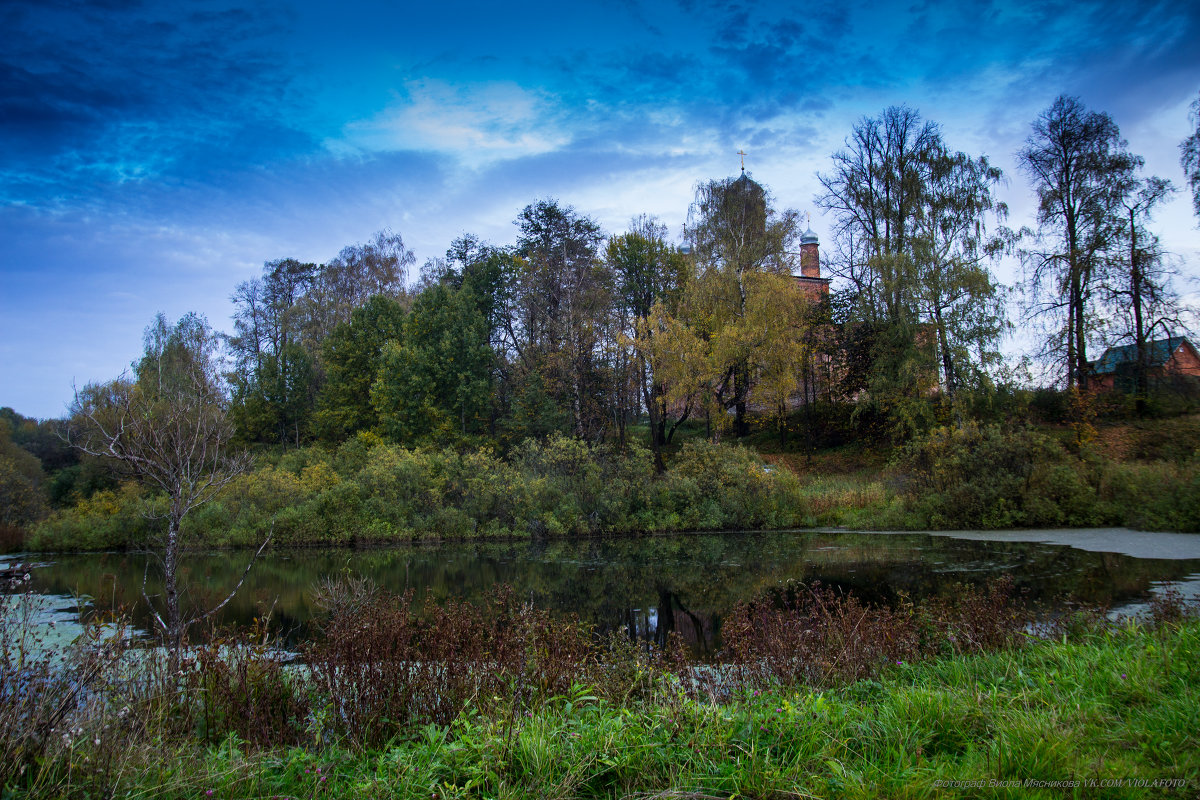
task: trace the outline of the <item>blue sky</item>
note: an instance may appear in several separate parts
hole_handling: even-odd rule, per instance
[[[232,288],[278,257],[321,261],[387,227],[401,234],[420,260],[441,255],[454,237],[468,231],[500,244],[513,241],[517,211],[539,197],[557,197],[619,234],[637,213],[654,213],[678,233],[697,182],[737,173],[739,148],[748,151],[747,167],[785,206],[811,212],[818,235],[829,229],[813,206],[817,180],[857,119],[905,102],[941,125],[949,145],[990,158],[1007,172],[1012,225],[1032,223],[1033,197],[1013,158],[1037,114],[1064,91],[1113,116],[1149,171],[1182,183],[1177,146],[1188,132],[1187,108],[1200,89],[1200,8],[1186,0],[1158,3],[1014,2],[798,3],[617,0],[605,3],[321,2],[265,3],[8,0],[0,8],[0,403],[41,418],[63,414],[75,384],[114,377],[138,355],[142,330],[156,313],[203,312],[217,329],[228,329]],[[1157,229],[1188,275],[1200,274],[1200,232],[1182,193],[1158,215]],[[1016,269],[1007,263],[998,272],[1011,283]]]

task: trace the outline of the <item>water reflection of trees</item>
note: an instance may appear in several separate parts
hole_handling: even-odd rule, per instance
[[[418,604],[455,598],[482,602],[499,584],[511,585],[519,597],[561,612],[574,614],[603,632],[622,630],[660,644],[674,631],[701,654],[719,648],[721,619],[734,604],[794,581],[819,582],[875,602],[892,603],[901,592],[915,598],[943,593],[958,583],[980,584],[999,575],[1012,574],[1017,589],[1038,601],[1069,593],[1092,603],[1117,604],[1143,597],[1154,581],[1180,578],[1200,570],[1200,562],[1147,560],[1034,543],[972,541],[920,534],[882,535],[839,533],[731,533],[637,538],[427,545],[368,550],[326,549],[279,551],[263,556],[223,616],[223,623],[246,624],[272,610],[272,627],[294,640],[306,635],[306,624],[316,614],[311,589],[320,580],[345,574],[365,576],[390,591],[415,590]],[[146,557],[134,554],[111,553],[56,557],[54,563],[34,572],[40,592],[87,595],[98,608],[126,607],[143,626],[147,622],[139,608]],[[239,577],[244,554],[218,552],[189,559],[180,583],[187,588],[186,602],[201,606],[228,590]],[[146,592],[160,591],[151,567]]]

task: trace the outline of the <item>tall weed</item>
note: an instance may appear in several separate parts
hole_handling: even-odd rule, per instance
[[[1007,648],[1019,644],[1032,613],[1013,597],[1011,580],[1000,580],[983,588],[959,587],[952,598],[934,598],[917,603],[903,601],[895,607],[874,606],[820,584],[794,584],[768,596],[736,606],[722,628],[726,644],[723,660],[731,669],[730,677],[743,687],[758,688],[774,685],[830,687],[875,677],[890,665],[941,655],[982,652]]]

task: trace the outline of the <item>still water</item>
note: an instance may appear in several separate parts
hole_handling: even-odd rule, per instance
[[[533,542],[420,544],[379,549],[323,549],[277,550],[261,556],[238,594],[220,613],[221,624],[246,625],[269,614],[271,626],[292,644],[308,635],[315,612],[314,587],[328,579],[346,575],[365,577],[396,593],[412,589],[419,601],[453,598],[480,601],[505,584],[538,606],[577,616],[602,631],[621,629],[641,638],[659,640],[676,631],[699,653],[713,653],[720,645],[721,620],[735,604],[790,581],[821,582],[875,601],[890,601],[903,592],[914,598],[952,591],[957,584],[979,584],[1006,574],[1034,600],[1052,602],[1067,593],[1086,602],[1133,610],[1171,581],[1189,594],[1200,595],[1200,535],[1105,530],[929,533],[870,533],[831,531],[736,532]],[[35,564],[30,583],[62,617],[76,610],[126,609],[143,631],[150,628],[141,592],[154,596],[161,590],[144,553],[3,557],[0,569],[18,562]],[[184,557],[180,583],[193,607],[214,605],[236,584],[251,554],[243,551],[191,552]]]

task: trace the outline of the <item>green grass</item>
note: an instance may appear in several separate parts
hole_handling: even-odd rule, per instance
[[[623,705],[597,701],[583,688],[529,712],[485,717],[467,712],[448,727],[430,726],[406,733],[384,748],[361,752],[336,745],[254,753],[233,739],[211,750],[192,746],[134,754],[102,781],[87,779],[87,743],[72,755],[85,796],[189,797],[502,798],[641,797],[645,798],[938,797],[1193,797],[1200,786],[1200,624],[1194,620],[1175,626],[1127,627],[1066,642],[1039,642],[1015,651],[894,667],[878,681],[861,682],[837,691],[776,691],[716,703],[665,690],[652,701]],[[1023,785],[1027,781],[1080,781],[1085,787],[1073,791]],[[1186,789],[1136,786],[1130,781],[1182,780]],[[974,788],[945,788],[946,781],[979,782]]]
[[[872,520],[888,507],[894,496],[885,484],[882,476],[878,471],[860,470],[849,474],[820,474],[810,476],[803,485],[802,492],[810,518],[807,523],[814,526],[829,526],[842,525],[856,528],[855,522],[861,524],[868,518]]]

